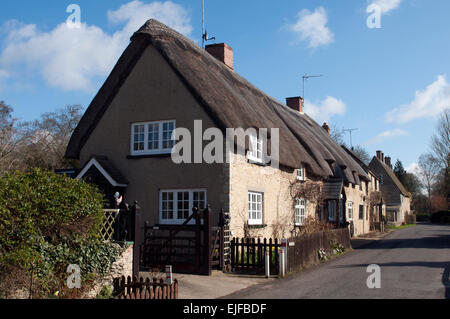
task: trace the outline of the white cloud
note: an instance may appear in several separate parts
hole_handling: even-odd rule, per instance
[[[147,3],[135,0],[121,6],[118,10],[107,12],[109,22],[124,25],[120,30],[112,34],[107,33],[97,26],[82,23],[80,28],[69,28],[64,21],[49,32],[40,32],[35,25],[21,25],[15,20],[4,25],[7,33],[5,49],[0,53],[0,68],[6,72],[16,66],[22,66],[30,70],[35,70],[52,86],[68,90],[94,91],[92,81],[98,77],[104,77],[108,74],[127,45],[132,34],[149,19],[154,18],[188,36],[192,31],[189,15],[183,7],[169,1]]]
[[[374,2],[373,0],[369,6],[370,7],[374,5],[378,6],[380,9],[382,14],[385,14],[389,12],[398,8],[403,0],[375,0]]]
[[[365,143],[364,144],[364,145],[368,145],[377,144],[382,142],[385,140],[390,139],[401,136],[407,136],[408,132],[401,129],[396,129],[394,130],[387,130],[379,134]]]
[[[386,114],[386,120],[389,122],[406,123],[416,119],[430,117],[434,117],[438,115],[446,108],[450,107],[450,85],[447,83],[445,75],[439,75],[436,81],[429,85],[424,90],[415,92],[415,99],[410,103],[394,109]]]
[[[346,110],[346,105],[343,101],[338,99],[334,97],[328,96],[322,101],[316,104],[306,100],[304,106],[304,112],[314,119],[314,120],[320,124],[324,122],[328,122],[332,116],[345,114]]]
[[[305,9],[301,11],[297,14],[297,21],[295,24],[289,25],[289,29],[297,34],[301,41],[309,41],[309,48],[316,48],[322,45],[326,45],[334,41],[334,34],[327,26],[328,19],[326,11],[323,7],[317,7],[314,12]]]
[[[412,163],[405,168],[405,170],[409,173],[417,174],[420,170],[418,163],[412,162],[414,163]]]

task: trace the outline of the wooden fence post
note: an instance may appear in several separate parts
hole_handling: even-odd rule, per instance
[[[220,245],[219,254],[220,268],[223,272],[224,270],[225,265],[224,258],[224,232],[225,220],[223,208],[222,210],[221,208],[219,221],[220,233]]]
[[[138,204],[136,200],[132,208],[132,218],[134,221],[134,227],[133,260],[133,276],[139,277],[140,254],[140,247],[141,231],[140,233],[141,227],[140,221],[141,217],[141,210]]]
[[[211,274],[212,263],[211,260],[211,210],[209,204],[208,207],[203,211],[204,219],[204,257],[205,261],[204,266],[204,274],[210,276]]]

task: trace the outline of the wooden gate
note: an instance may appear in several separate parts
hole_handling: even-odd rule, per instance
[[[154,269],[162,269],[167,265],[171,265],[174,272],[197,274],[206,275],[211,275],[212,267],[216,266],[222,269],[224,261],[223,256],[223,211],[219,216],[219,221],[218,226],[212,226],[213,217],[209,207],[202,212],[194,207],[192,215],[181,225],[163,225],[149,226],[147,222],[144,228],[144,242],[141,246],[140,251],[140,270],[147,271]]]

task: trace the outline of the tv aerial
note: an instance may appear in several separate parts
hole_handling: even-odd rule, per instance
[[[305,81],[311,78],[325,77],[323,76],[325,75],[310,75],[304,74],[302,77],[303,86],[302,91],[303,89],[303,97],[302,95],[303,100],[303,104],[304,106],[306,101],[305,96]]]
[[[208,33],[205,26],[206,25],[205,12],[205,0],[202,0],[202,46],[203,50],[205,47],[205,43],[212,40],[215,40],[215,37],[211,37],[211,38],[208,37]]]

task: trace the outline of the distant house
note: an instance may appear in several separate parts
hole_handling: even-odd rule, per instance
[[[369,212],[369,226],[370,231],[380,231],[384,230],[383,218],[386,214],[386,205],[384,200],[382,194],[380,187],[380,179],[375,172],[370,169],[353,151],[344,146],[342,146],[344,150],[350,154],[361,166],[364,170],[370,177],[370,181],[367,186],[365,194],[366,199],[365,204],[369,206],[366,208]],[[366,229],[367,225],[360,222],[355,224],[355,235],[363,234],[367,232]]]
[[[321,126],[304,113],[301,97],[287,98],[286,106],[259,90],[234,71],[233,51],[227,44],[215,44],[203,49],[189,39],[155,20],[150,20],[134,34],[128,47],[83,116],[71,139],[66,154],[67,158],[80,159],[81,169],[78,178],[98,180],[110,199],[116,191],[123,193],[126,201],[138,201],[142,209],[142,221],[148,221],[152,225],[181,225],[191,213],[193,207],[204,208],[209,204],[214,213],[222,209],[230,213],[233,236],[243,236],[249,228],[255,236],[276,237],[287,236],[304,226],[307,218],[312,217],[338,225],[353,222],[358,235],[369,231],[369,190],[374,179],[351,155],[331,139],[328,125]],[[194,133],[194,120],[201,120],[203,129],[218,128],[223,132],[228,128],[279,128],[279,169],[263,162],[265,151],[260,136],[249,137],[244,156],[233,150],[229,154],[231,162],[208,164],[204,162],[176,164],[171,157],[173,145],[172,132],[177,128],[185,128]],[[320,198],[313,200],[292,193],[292,184],[310,185],[308,183],[319,185],[321,190]]]
[[[383,152],[378,150],[376,155],[369,164],[369,168],[380,178],[382,195],[386,203],[386,217],[389,222],[396,224],[401,224],[405,222],[405,217],[410,213],[411,199],[411,195],[400,181],[393,170],[390,157],[385,157]]]

